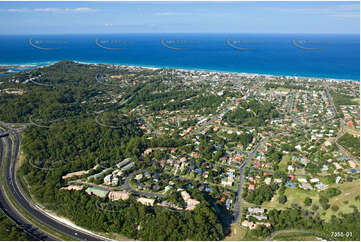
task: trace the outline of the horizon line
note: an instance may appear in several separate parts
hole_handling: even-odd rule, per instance
[[[112,33],[31,33],[33,34],[27,33],[14,33],[8,34],[0,33],[0,36],[4,36],[23,35],[75,35],[95,35],[100,34],[98,35],[117,34],[304,34],[313,35],[311,34],[318,35],[327,35],[331,34],[336,35],[360,35],[360,33],[334,33],[330,32],[326,33],[320,33],[298,32],[288,32],[290,33],[282,32],[116,32]]]

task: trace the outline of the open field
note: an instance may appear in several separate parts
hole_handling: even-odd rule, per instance
[[[291,160],[291,157],[288,153],[287,155],[283,155],[282,158],[282,159],[279,164],[279,166],[280,170],[285,171],[286,171],[288,166],[287,167],[287,163]]]
[[[355,98],[353,99],[351,100],[359,105],[360,105],[360,99],[359,98]]]
[[[355,181],[353,182],[349,182],[341,184],[334,185],[329,187],[335,187],[341,190],[342,192],[341,194],[337,196],[330,199],[330,205],[337,205],[340,209],[336,212],[335,213],[332,209],[328,209],[325,217],[327,220],[331,218],[332,215],[337,215],[339,212],[348,213],[352,212],[353,210],[354,209],[349,206],[353,205],[357,207],[360,211],[360,202],[359,200],[355,200],[355,196],[360,195],[360,185],[359,181]]]
[[[258,238],[251,234],[247,228],[243,227],[239,224],[232,224],[231,227],[231,234],[224,238],[225,241],[253,241],[262,240],[264,239],[260,237]]]
[[[279,92],[290,92],[291,90],[292,89],[282,87],[278,87],[276,88],[271,88],[268,90],[264,90],[262,91],[266,93]]]
[[[231,227],[231,231],[230,235],[229,235],[223,240],[228,241],[235,241],[242,240],[245,236],[247,233],[247,229],[243,228],[240,224],[232,224]]]
[[[319,206],[318,212],[320,212],[322,218],[329,220],[332,215],[337,215],[339,212],[348,213],[352,212],[354,209],[349,206],[353,205],[357,207],[360,211],[360,204],[359,200],[355,200],[355,196],[360,195],[360,184],[359,181],[348,182],[341,184],[336,184],[328,187],[333,187],[337,188],[343,192],[339,195],[330,199],[330,203],[331,207],[325,211],[321,207],[318,201],[319,200],[319,196],[317,191],[308,191],[295,188],[287,188],[285,194],[288,200],[285,204],[280,204],[278,201],[279,195],[275,195],[273,199],[269,202],[266,202],[261,205],[262,208],[271,209],[285,209],[292,206],[292,204],[296,204],[307,209],[311,209],[312,205],[316,204],[315,205]],[[304,201],[306,197],[312,198],[312,204],[310,207],[305,207]],[[255,207],[257,206],[246,202],[242,202],[244,207],[248,207],[250,206]],[[338,211],[334,212],[331,208],[333,205],[337,205],[340,209]]]
[[[292,89],[282,87],[279,87],[271,89],[272,91],[277,92],[288,92]]]
[[[275,241],[319,241],[322,239],[318,237],[310,234],[308,233],[304,233],[294,232],[292,233],[284,233],[277,235],[272,239]]]
[[[296,188],[287,188],[285,192],[285,194],[287,197],[287,201],[285,204],[281,204],[278,202],[279,196],[278,194],[274,196],[272,200],[270,202],[266,202],[262,204],[262,207],[269,209],[273,208],[276,209],[284,209],[293,205],[291,204],[296,204],[302,207],[304,207],[304,201],[306,197],[310,197],[311,198],[313,202],[312,204],[316,204],[320,206],[318,202],[318,192],[314,191],[307,191]]]
[[[349,133],[350,134],[355,136],[360,137],[360,131],[354,128],[352,128],[345,126],[344,128],[345,132]]]

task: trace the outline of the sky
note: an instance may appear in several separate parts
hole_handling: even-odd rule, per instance
[[[98,34],[111,33],[336,33],[340,34],[347,33],[360,33],[360,2],[354,2],[0,2],[0,34],[79,34],[94,33]]]

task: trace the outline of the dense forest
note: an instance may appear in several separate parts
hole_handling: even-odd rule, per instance
[[[96,110],[96,105],[92,108],[87,105],[77,103],[76,96],[80,98],[87,98],[94,94],[92,90],[85,91],[81,91],[76,88],[68,88],[53,90],[44,90],[44,88],[34,87],[31,91],[27,92],[22,95],[18,95],[6,94],[0,95],[0,116],[2,121],[9,122],[29,122],[31,115],[34,122],[39,119],[47,121],[79,115],[87,112],[91,110]],[[8,111],[12,109],[12,113]]]
[[[41,120],[45,122],[61,118],[66,118],[85,114],[89,114],[101,110],[100,107],[105,108],[98,103],[103,99],[108,98],[107,91],[102,86],[96,85],[95,74],[97,70],[89,68],[85,65],[78,64],[68,61],[63,61],[45,68],[32,70],[25,72],[18,72],[11,77],[23,83],[2,83],[2,89],[24,90],[22,94],[10,94],[3,92],[0,96],[0,119],[5,122],[29,122],[31,117],[34,121]],[[36,83],[29,81],[30,78],[36,78]]]
[[[109,202],[93,196],[87,195],[83,192],[71,192],[59,190],[63,183],[61,176],[68,172],[92,168],[96,163],[96,159],[115,161],[128,157],[136,158],[143,152],[145,148],[162,140],[145,141],[140,130],[136,127],[134,119],[130,118],[123,120],[123,126],[117,129],[112,129],[101,127],[92,120],[84,120],[80,123],[77,119],[52,126],[48,129],[36,127],[31,127],[26,130],[24,135],[23,144],[26,161],[20,172],[32,186],[31,190],[38,200],[46,204],[66,204],[66,206],[52,206],[61,214],[70,218],[77,224],[96,231],[121,233],[130,238],[146,240],[219,240],[223,238],[223,229],[213,206],[207,202],[202,193],[191,195],[199,198],[203,203],[194,210],[180,213],[158,208],[145,207],[131,199],[127,201],[115,203],[119,212],[105,212],[97,207],[96,202]],[[56,161],[66,161],[59,163],[34,163],[38,159]],[[50,170],[38,168],[52,168]]]
[[[263,202],[271,200],[276,190],[278,189],[278,185],[276,184],[269,185],[261,184],[261,185],[257,187],[254,191],[249,192],[245,199],[248,202],[253,203],[257,205],[261,205]]]
[[[333,100],[336,105],[358,105],[357,101],[353,100],[356,98],[350,96],[339,93],[337,93],[333,91],[330,92],[330,93],[332,96]]]
[[[31,237],[27,234],[21,229],[19,228],[9,219],[1,212],[0,213],[0,240],[3,241],[21,241],[36,240],[32,237]]]
[[[264,125],[267,119],[277,118],[279,115],[275,108],[268,102],[261,103],[255,100],[251,100],[248,102],[242,103],[241,107],[235,110],[230,112],[225,115],[225,119],[229,122],[233,124],[245,126],[250,126],[255,127]]]
[[[205,201],[193,211],[182,212],[180,213],[156,207],[147,207],[138,203],[132,198],[126,201],[112,202],[112,204],[107,206],[107,210],[113,208],[115,212],[108,212],[101,209],[96,205],[102,202],[109,202],[93,196],[84,195],[84,192],[66,192],[56,192],[55,199],[58,204],[66,204],[66,206],[60,206],[54,205],[57,209],[58,213],[70,218],[79,225],[96,231],[121,233],[129,238],[144,240],[221,240],[223,237],[223,230],[222,226],[218,221],[214,208]]]
[[[318,235],[321,235],[324,239],[331,240],[343,240],[360,241],[360,218],[359,220],[360,213],[355,207],[353,212],[346,214],[340,213],[338,217],[334,215],[332,216],[330,221],[326,222],[320,218],[318,213],[313,211],[303,210],[301,208],[294,206],[293,208],[289,208],[285,210],[279,210],[273,209],[268,212],[269,219],[272,226],[268,228],[264,226],[259,226],[251,233],[256,236],[265,238],[275,231],[290,229],[297,230],[305,230],[309,232],[313,232]],[[349,236],[336,237],[332,236],[332,233],[337,231],[342,231],[345,235],[348,231]]]
[[[340,145],[346,148],[350,153],[356,157],[359,157],[360,155],[360,138],[354,136],[348,133],[346,133],[336,141],[340,144]]]

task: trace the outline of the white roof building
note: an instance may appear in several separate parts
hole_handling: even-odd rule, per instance
[[[149,206],[153,206],[155,201],[155,199],[151,199],[142,197],[140,198],[138,198],[137,201],[144,205]]]
[[[111,183],[111,181],[112,175],[110,174],[104,177],[104,183],[108,185],[112,184]]]
[[[320,180],[317,178],[313,178],[309,180],[311,181],[309,182],[314,183],[318,183]]]

